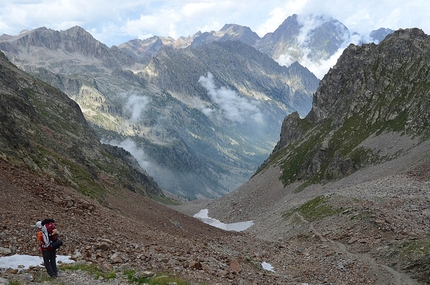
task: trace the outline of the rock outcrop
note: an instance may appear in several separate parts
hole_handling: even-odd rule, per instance
[[[34,172],[41,176],[46,176],[60,184],[71,185],[78,191],[102,200],[107,191],[115,191],[115,187],[120,186],[144,194],[161,195],[161,190],[155,182],[138,166],[137,162],[130,163],[129,153],[119,152],[113,148],[103,146],[99,141],[85,119],[77,103],[72,100],[63,92],[27,74],[10,63],[4,54],[0,53],[0,92],[1,96],[0,113],[0,156],[14,165],[22,167]]]
[[[312,110],[303,120],[296,115],[290,115],[284,120],[279,141],[272,156],[286,155],[283,179],[284,183],[294,182],[298,179],[309,182],[336,179],[346,176],[367,165],[392,159],[416,145],[416,140],[411,139],[409,145],[400,146],[388,155],[381,150],[383,143],[373,147],[375,141],[387,139],[386,133],[394,133],[415,138],[419,141],[428,138],[430,118],[429,91],[430,80],[428,74],[430,37],[418,29],[397,30],[378,45],[368,44],[361,46],[350,45],[344,52],[336,64],[321,81],[313,99]]]

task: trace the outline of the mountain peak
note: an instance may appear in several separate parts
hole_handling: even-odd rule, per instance
[[[345,50],[335,65],[322,79],[313,99],[312,109],[304,120],[293,117],[286,119],[282,127],[281,139],[276,150],[291,146],[298,140],[309,140],[317,138],[307,151],[308,156],[299,159],[304,163],[295,175],[284,175],[284,181],[293,181],[298,177],[304,180],[333,179],[344,177],[368,164],[378,163],[391,159],[397,155],[381,157],[377,148],[369,148],[360,144],[367,139],[374,139],[383,133],[398,133],[402,135],[425,137],[429,132],[428,125],[430,121],[430,107],[428,99],[429,82],[428,73],[430,46],[430,37],[421,30],[415,28],[396,31],[379,44],[351,45]],[[405,143],[403,151],[408,148]]]
[[[381,29],[374,30],[369,34],[370,38],[374,40],[377,43],[381,42],[386,36],[394,32],[393,30],[385,28],[379,28]]]
[[[83,28],[77,25],[63,31],[60,31],[61,34],[74,35],[75,35],[79,37],[85,36],[83,37],[88,37],[95,40],[95,38],[87,31]]]

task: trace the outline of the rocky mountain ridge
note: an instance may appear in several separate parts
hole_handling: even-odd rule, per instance
[[[169,46],[176,49],[182,49],[190,46],[194,47],[209,44],[214,42],[239,41],[253,47],[259,51],[269,56],[280,64],[288,66],[296,62],[309,68],[310,64],[320,66],[330,59],[346,47],[351,42],[357,44],[382,41],[386,36],[395,31],[384,28],[372,31],[369,35],[362,35],[350,32],[346,26],[334,18],[323,15],[299,15],[295,14],[288,17],[275,31],[268,33],[261,38],[248,27],[235,24],[226,24],[220,31],[200,32],[188,37],[181,37],[176,40],[172,38],[154,36],[146,40],[132,40],[117,46],[122,50],[144,61],[148,60],[148,53],[152,56],[156,54],[163,46]]]
[[[203,203],[193,203],[174,207],[191,215],[203,207],[209,208],[209,215],[225,222],[252,220],[255,224],[244,233],[226,232],[201,223],[195,219],[174,211],[124,187],[117,187],[107,192],[103,203],[82,195],[69,185],[47,178],[44,173],[17,167],[0,158],[0,203],[3,232],[0,236],[3,254],[20,253],[38,255],[37,249],[32,241],[36,230],[31,227],[37,219],[54,216],[66,242],[60,253],[73,255],[73,259],[97,264],[105,273],[115,272],[119,275],[131,268],[137,270],[139,276],[152,272],[164,272],[184,278],[193,284],[429,284],[429,263],[430,201],[429,192],[430,146],[425,131],[416,133],[425,124],[387,118],[397,123],[384,126],[384,133],[360,143],[375,151],[380,150],[394,157],[364,167],[343,178],[303,185],[303,177],[286,184],[281,177],[290,164],[287,160],[293,152],[283,152],[291,145],[296,147],[306,143],[311,151],[312,146],[300,130],[309,130],[310,118],[300,119],[296,112],[285,120],[297,123],[298,131],[289,135],[282,148],[275,152],[268,163],[245,184],[233,192],[219,199]],[[18,140],[24,142],[24,147],[14,148],[15,140],[2,140],[3,157],[21,157],[24,153],[33,159],[32,148],[25,147],[25,136],[19,136],[20,132],[28,136],[31,147],[40,139],[35,130],[53,130],[52,134],[60,133],[57,147],[68,155],[81,153],[78,147],[65,149],[63,144],[83,138],[68,127],[69,117],[61,118],[66,114],[80,114],[65,110],[62,104],[78,107],[62,93],[6,63],[1,65],[2,98],[32,98],[31,104],[11,104],[0,113],[1,122],[18,122],[14,128],[9,128]],[[391,50],[392,65],[378,70],[381,76],[396,78],[395,87],[401,86],[398,100],[428,94],[428,75],[423,68],[406,68],[406,72],[416,71],[418,80],[402,80],[402,67],[421,67],[420,53],[426,54],[429,48],[428,37],[415,29],[395,33],[387,45],[379,47],[350,47],[342,63],[354,63],[364,50],[373,50],[367,55],[377,62],[384,52]],[[320,116],[313,116],[317,129],[332,116],[345,125],[346,120],[321,101],[324,96],[331,97],[327,87],[318,88],[319,99],[315,98]],[[372,80],[372,67],[362,69],[355,69],[356,75],[362,74],[366,79],[354,86],[354,80],[343,81],[339,88],[356,91],[360,99],[365,86],[378,90],[377,85],[366,85],[367,79]],[[354,110],[364,110],[366,105],[360,105],[361,109],[339,102],[351,98],[333,88],[333,95],[339,98],[330,102],[354,117]],[[35,127],[30,123],[32,112],[19,112],[32,109],[19,107],[33,105],[47,118]],[[10,280],[19,280],[24,284],[38,284],[12,270],[3,270],[0,274]],[[337,65],[335,71],[324,82],[325,86],[336,87],[332,82],[349,66]],[[74,282],[79,274],[63,271],[58,283]],[[428,121],[425,102],[408,103],[405,108],[422,105],[423,119]],[[346,128],[342,134],[344,138],[353,137],[358,128]],[[262,262],[270,263],[275,271],[263,270]],[[326,138],[318,148],[333,147]],[[383,94],[376,94],[367,104],[373,107],[373,101]],[[51,127],[57,121],[65,124],[58,129]],[[85,165],[81,174],[91,172],[91,167]],[[97,280],[102,284],[113,284],[108,280]],[[37,275],[37,269],[25,273]],[[415,62],[411,54],[416,54],[419,60]],[[289,132],[282,130],[282,139]],[[400,126],[415,126],[403,130]],[[111,282],[123,282],[119,277]],[[41,157],[41,166],[47,168]],[[50,97],[63,99],[57,102]],[[46,158],[52,153],[43,153]],[[48,143],[54,150],[56,145]],[[113,159],[110,164],[119,163]],[[407,52],[412,48],[416,53]],[[27,90],[18,86],[32,88]]]
[[[0,47],[12,62],[24,70],[61,90],[78,103],[100,140],[107,143],[125,148],[138,158],[138,162],[163,188],[185,199],[194,199],[202,197],[216,197],[226,194],[247,180],[270,153],[277,141],[281,124],[287,114],[296,111],[303,117],[310,111],[312,93],[317,89],[318,80],[310,71],[294,61],[306,58],[317,63],[331,57],[351,36],[346,27],[334,19],[320,16],[305,16],[292,15],[277,30],[261,38],[248,28],[232,24],[225,25],[220,31],[197,34],[175,40],[163,37],[155,37],[145,40],[135,40],[110,48],[96,40],[82,28],[76,27],[63,31],[55,31],[45,28],[22,32],[16,36],[0,36]]]
[[[429,284],[430,271],[428,265],[430,254],[429,232],[430,226],[430,178],[428,174],[430,158],[429,123],[429,109],[430,84],[428,55],[430,50],[430,37],[418,29],[397,30],[380,43],[359,46],[351,45],[344,51],[338,62],[322,80],[314,96],[311,112],[303,119],[296,112],[285,118],[279,141],[272,154],[250,180],[233,192],[207,204],[211,217],[227,222],[242,220],[253,220],[256,225],[248,231],[259,238],[275,240],[300,240],[318,244],[322,248],[332,248],[343,257],[342,270],[347,267],[352,270],[358,260],[367,259],[372,268],[384,268],[383,280],[373,281],[377,284]],[[323,264],[328,258],[320,258],[308,246],[303,249],[311,260],[318,259]],[[403,273],[412,276],[414,280],[406,280]],[[343,284],[338,280],[332,284]]]
[[[148,176],[144,170],[140,168],[131,154],[123,150],[116,150],[111,146],[104,146],[97,139],[94,132],[88,125],[78,105],[65,94],[20,70],[11,64],[2,52],[0,58],[1,121],[0,140],[2,158],[12,164],[46,176],[60,184],[73,186],[77,191],[102,200],[108,189],[114,192],[115,184],[143,194],[159,196],[163,193],[154,180]],[[123,177],[118,177],[117,173],[122,173]]]
[[[27,32],[15,37],[3,37],[0,46],[11,60],[21,68],[65,92],[79,104],[86,118],[103,142],[123,147],[139,158],[140,165],[165,189],[186,199],[195,199],[199,197],[215,197],[225,194],[247,180],[270,152],[276,142],[281,123],[286,114],[295,110],[304,115],[308,112],[312,95],[318,83],[317,78],[298,64],[283,68],[267,56],[240,42],[218,42],[177,50],[164,45],[155,53],[142,47],[142,54],[150,54],[149,61],[137,57],[139,47],[135,54],[124,52],[115,47],[109,48],[98,42],[82,28],[75,27],[69,30],[58,32],[43,28]]]
[[[397,132],[405,135],[420,136],[422,140],[426,140],[428,136],[430,106],[428,101],[429,81],[425,58],[428,51],[428,36],[419,29],[397,30],[378,45],[370,44],[359,47],[351,46],[340,57],[336,66],[330,70],[321,82],[319,88],[315,94],[311,111],[303,121],[296,116],[285,119],[282,129],[280,141],[274,151],[286,149],[298,140],[308,140],[314,146],[306,149],[307,155],[303,156],[300,169],[284,171],[284,181],[294,181],[298,178],[305,181],[309,179],[323,180],[343,177],[367,165],[391,159],[400,153],[387,156],[366,146],[369,140],[378,140],[378,136],[388,132]],[[299,146],[293,152],[297,153],[301,151]],[[351,130],[355,130],[352,134],[345,136]],[[331,163],[325,165],[323,161]]]

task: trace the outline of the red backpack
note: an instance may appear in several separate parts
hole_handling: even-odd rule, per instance
[[[45,245],[44,247],[49,249],[50,246],[53,250],[58,248],[63,244],[61,240],[59,239],[58,234],[53,233],[56,228],[54,219],[46,219],[42,221],[42,227],[44,226],[46,229],[46,233],[43,229],[42,231],[44,236]],[[45,238],[46,239],[50,242],[47,246]]]
[[[56,227],[54,223],[55,221],[51,222],[48,222],[45,226],[47,230],[49,235],[49,239],[51,242],[56,240],[58,235],[54,235],[53,232],[54,229],[56,229]]]

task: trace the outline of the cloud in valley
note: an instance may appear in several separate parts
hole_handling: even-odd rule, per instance
[[[147,97],[135,95],[131,95],[127,100],[127,101],[124,107],[126,111],[130,114],[130,117],[129,122],[132,123],[136,123],[140,121],[140,118],[142,113],[145,109],[149,102],[149,100]]]
[[[126,138],[126,139],[120,142],[114,140],[110,141],[102,141],[102,144],[103,143],[119,147],[121,147],[131,153],[135,158],[138,162],[141,167],[146,170],[150,169],[150,163],[147,156],[144,151],[143,149],[139,148],[135,142],[130,138]]]
[[[235,91],[222,87],[217,89],[214,83],[213,75],[208,72],[207,77],[201,76],[198,82],[207,90],[208,94],[214,104],[218,105],[224,117],[231,121],[235,122],[242,123],[251,118],[256,122],[260,123],[263,121],[261,112],[258,107],[259,102],[254,100],[249,100],[246,98],[240,97]],[[210,117],[214,115],[215,110],[207,107],[201,108],[200,109],[206,116]]]
[[[306,67],[320,79],[324,76],[331,67],[334,66],[337,60],[347,46],[351,43],[359,44],[359,37],[347,35],[343,38],[343,43],[337,52],[329,58],[325,60],[321,60],[318,62],[312,61],[309,56],[311,52],[310,48],[308,48],[308,40],[310,35],[313,30],[325,22],[330,20],[330,17],[319,17],[317,18],[310,15],[298,16],[298,20],[300,27],[300,33],[297,39],[298,44],[301,48],[300,52],[304,52],[297,61],[302,65]],[[299,53],[295,48],[290,48],[290,51],[284,54],[280,55],[277,61],[280,65],[288,66],[297,60],[291,55]]]

